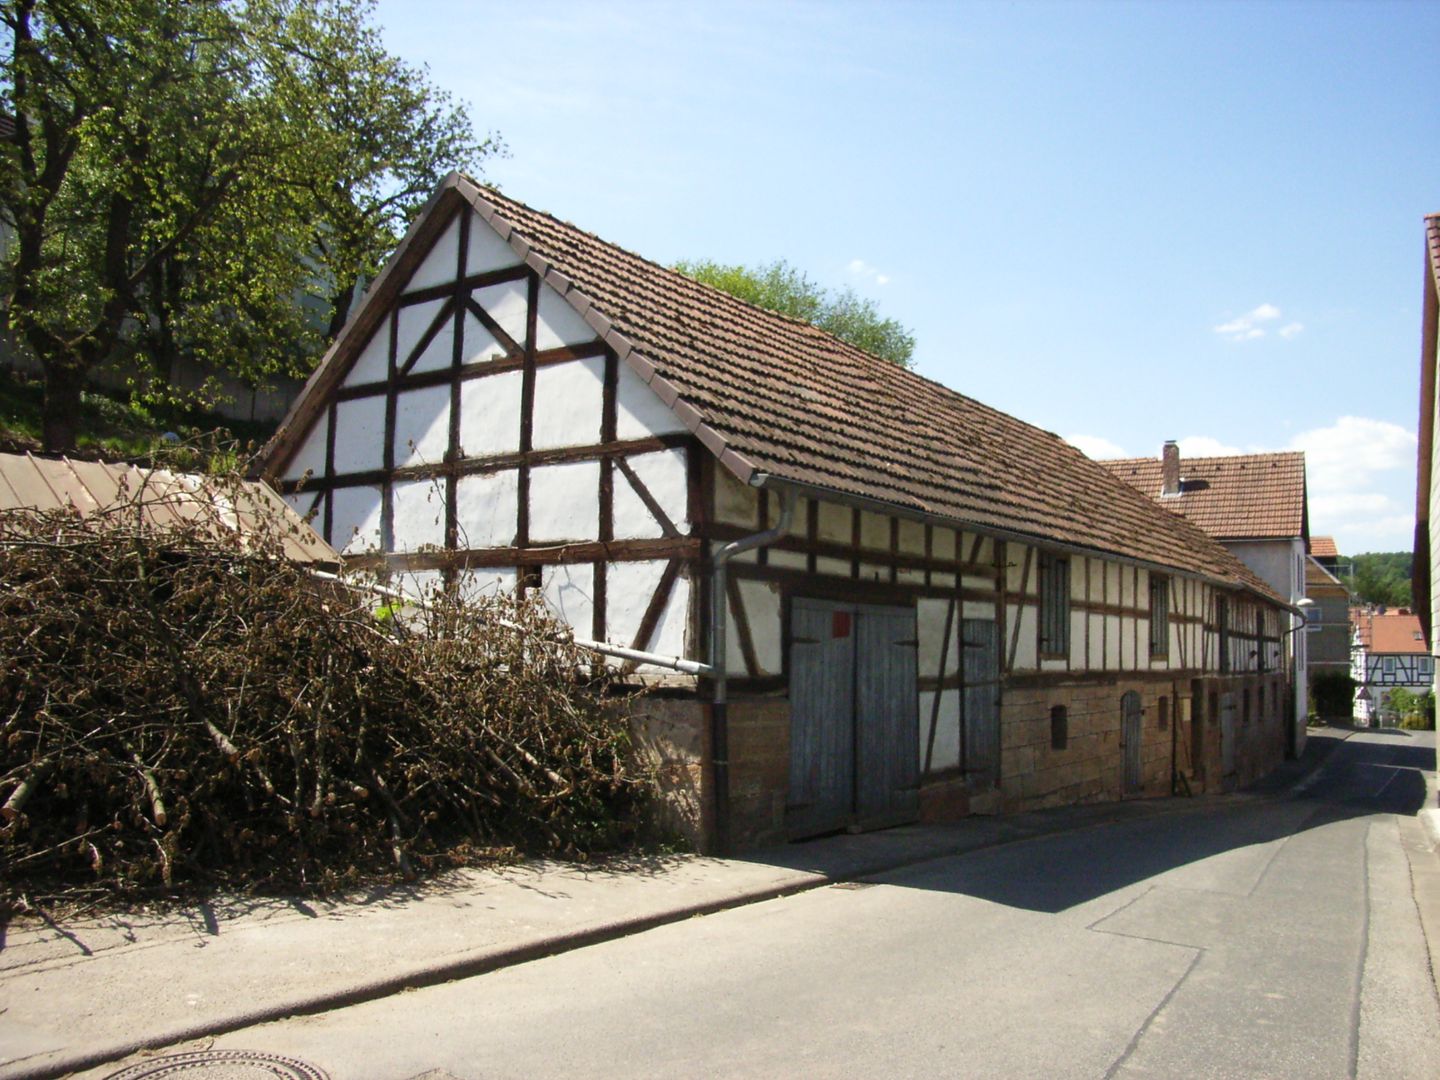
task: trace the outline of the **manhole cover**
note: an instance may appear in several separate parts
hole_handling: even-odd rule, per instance
[[[159,1080],[172,1077],[182,1077],[186,1080],[329,1080],[323,1071],[303,1061],[268,1053],[240,1050],[210,1050],[157,1057],[110,1074],[105,1080]]]

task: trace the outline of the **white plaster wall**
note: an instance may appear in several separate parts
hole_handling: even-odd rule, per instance
[[[338,487],[331,492],[332,508],[332,530],[328,541],[343,554],[357,554],[380,549],[380,535],[382,495],[378,486]]]
[[[460,441],[465,454],[468,458],[518,453],[520,440],[522,374],[518,370],[465,381],[461,386]]]
[[[396,366],[398,370],[403,368],[428,330],[442,312],[445,301],[440,299],[401,307],[397,311],[397,337]],[[443,369],[452,366],[454,319],[452,313],[446,315],[436,334],[412,369],[418,372]]]
[[[950,599],[920,598],[916,602],[917,644],[917,667],[920,678],[932,678],[942,676],[941,663],[947,615],[955,604]],[[944,674],[953,674],[959,669],[961,616],[956,610],[951,618],[950,641],[944,652]]]
[[[896,571],[896,583],[903,585],[921,586],[925,585],[925,574],[923,570],[902,567]]]
[[[725,469],[717,467],[714,471],[714,495],[716,520],[720,522],[754,529],[758,527],[758,494],[755,489],[741,484]],[[795,519],[797,526],[806,520],[800,513],[802,500],[797,500]],[[798,526],[796,532],[803,532]]]
[[[443,547],[445,539],[445,496],[443,483],[431,480],[396,481],[392,490],[393,512],[394,551],[409,552],[429,548]]]
[[[1105,670],[1119,670],[1122,665],[1122,650],[1120,644],[1122,627],[1119,617],[1106,615],[1104,619],[1104,633],[1107,645],[1105,652]]]
[[[597,460],[534,467],[530,471],[529,530],[531,543],[596,540],[599,535],[599,484],[600,466]]]
[[[1104,628],[1104,615],[1088,614],[1088,638],[1086,658],[1086,666],[1091,670],[1099,671],[1105,669]]]
[[[925,555],[925,529],[923,524],[907,519],[900,519],[898,527],[898,546],[900,553],[910,555],[921,556]]]
[[[288,467],[285,476],[288,480],[300,480],[307,472],[313,477],[324,477],[325,471],[329,424],[329,410],[325,408],[311,428]]]
[[[532,445],[535,450],[600,443],[603,405],[604,358],[597,357],[539,367],[535,374],[535,403],[532,421]]]
[[[667,566],[667,560],[645,560],[640,561],[608,563],[606,573],[606,633],[608,641],[627,647],[631,646],[644,614]]]
[[[406,287],[408,292],[455,280],[458,258],[459,215],[457,215],[441,235],[409,280]]]
[[[594,569],[591,563],[545,566],[541,575],[541,590],[543,598],[557,617],[568,624],[579,637],[590,638],[593,627],[594,601]]]
[[[467,366],[483,364],[504,356],[506,351],[490,331],[468,309],[464,317],[462,352],[462,364]]]
[[[860,540],[862,548],[886,552],[890,551],[890,518],[863,510],[860,516]]]
[[[607,638],[613,643],[630,646],[655,589],[664,573],[666,561],[612,562],[607,567]],[[666,655],[685,655],[690,593],[690,581],[682,575],[675,580],[671,594],[649,642],[638,643],[637,648]],[[640,670],[666,670],[642,665]]]
[[[522,280],[502,283],[475,290],[472,294],[472,298],[502,330],[523,348],[526,341],[526,328],[528,305],[526,283]]]
[[[1270,541],[1256,541],[1226,542],[1225,546],[1238,558],[1283,597],[1294,599],[1303,594],[1301,590],[1296,588],[1294,563],[1297,549],[1304,551],[1301,542],[1288,539]]]
[[[536,334],[536,349],[542,351],[564,346],[580,345],[595,340],[595,333],[568,302],[549,286],[542,283],[540,287]]]
[[[379,469],[383,467],[384,427],[386,400],[383,394],[339,402],[335,408],[336,422],[334,465],[335,471],[340,474]]]
[[[953,530],[941,527],[935,527],[932,531],[932,557],[941,560],[955,560],[968,555],[969,545]],[[960,546],[957,550],[957,542]]]
[[[623,361],[619,366],[617,386],[617,439],[630,440],[665,434],[680,433],[689,431],[659,397]],[[725,470],[716,468],[717,476]]]
[[[428,603],[434,600],[443,589],[443,575],[437,570],[425,570],[421,571],[406,571],[398,574],[391,583],[391,587],[409,597],[423,603]]]
[[[1087,618],[1085,613],[1072,607],[1070,615],[1069,650],[1069,665],[1078,670],[1083,670],[1087,665],[1087,657],[1085,637]]]
[[[631,456],[626,459],[628,465],[681,534],[688,534],[688,477],[685,450],[675,449]],[[616,539],[637,538],[658,538],[664,535],[661,525],[635,490],[628,478],[616,468],[613,475],[613,499],[612,504],[614,535]]]
[[[965,601],[962,606],[962,617],[966,619],[984,619],[995,620],[997,616],[997,604],[977,601]]]
[[[466,257],[466,275],[476,275],[519,265],[521,261],[513,250],[479,215],[471,211],[471,215]]]
[[[396,467],[442,463],[449,445],[450,407],[450,386],[439,386],[405,391],[397,395],[393,454]]]
[[[457,506],[458,546],[462,549],[481,549],[512,546],[515,539],[518,514],[518,471],[514,469],[460,477],[457,483]]]
[[[1014,664],[1016,670],[1034,670],[1037,666],[1037,637],[1038,633],[1037,610],[1034,604],[1026,604],[1019,608],[1019,635]]]
[[[767,557],[769,565],[779,568],[798,570],[805,570],[808,564],[806,555],[799,552],[771,548],[768,553]],[[848,577],[849,568],[847,563],[846,572]]]
[[[1123,670],[1134,670],[1137,665],[1137,660],[1135,620],[1128,618],[1117,618],[1120,636],[1121,648],[1120,664]]]
[[[817,514],[817,536],[822,542],[842,544],[848,547],[852,537],[852,512],[849,508],[834,503],[820,502]],[[803,531],[805,519],[800,519],[797,514],[797,523],[795,531]]]
[[[881,582],[888,582],[890,577],[889,566],[861,562],[859,566],[858,580]]]
[[[930,761],[931,773],[958,767],[959,763],[960,694],[959,690],[947,690],[939,693],[940,703]],[[923,771],[930,742],[931,720],[936,694],[928,691],[919,693],[918,698],[919,728],[919,766]]]
[[[513,568],[477,568],[458,571],[456,578],[457,588],[461,597],[468,601],[494,596],[502,592],[513,592],[517,581],[517,571]]]
[[[957,575],[948,572],[934,571],[931,577],[932,585],[937,588],[947,588],[952,589],[956,587]]]
[[[390,320],[387,316],[378,326],[342,382],[344,386],[355,386],[369,383],[384,382],[388,377],[389,337]]]
[[[817,573],[848,578],[850,576],[851,564],[849,560],[823,556],[818,556],[816,562],[816,569]]]
[[[737,583],[747,615],[752,643],[761,675],[779,675],[782,670],[781,600],[778,585],[762,581],[742,580]]]

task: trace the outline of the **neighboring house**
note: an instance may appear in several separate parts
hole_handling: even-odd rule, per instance
[[[1268,770],[1284,756],[1290,613],[1282,599],[1246,566],[1185,519],[1166,513],[1061,440],[795,320],[758,309],[454,174],[443,183],[310,381],[257,465],[346,557],[389,573],[406,589],[521,590],[540,594],[580,636],[641,650],[631,675],[653,689],[635,704],[638,735],[660,758],[660,777],[681,826],[707,850],[910,820],[1233,786]],[[699,677],[675,672],[675,657],[706,666]]]
[[[217,539],[254,536],[261,520],[277,526],[284,557],[329,572],[340,568],[341,556],[266,485],[252,481],[221,484],[211,477],[146,468],[129,464],[0,452],[0,511],[73,509],[83,516],[125,514],[150,528],[198,522]]]
[[[1340,571],[1338,547],[1333,537],[1325,536],[1311,536],[1309,554],[1321,567],[1333,576],[1339,576]]]
[[[1320,674],[1330,672],[1349,674],[1352,666],[1351,645],[1352,637],[1348,588],[1313,556],[1306,561],[1306,595],[1315,605],[1307,611],[1306,628],[1308,669],[1311,682]]]
[[[1440,555],[1440,530],[1432,530],[1431,523],[1440,512],[1440,467],[1435,458],[1440,445],[1436,438],[1438,402],[1436,392],[1437,368],[1440,364],[1440,275],[1440,214],[1427,216],[1424,221],[1425,253],[1423,284],[1416,511],[1412,589],[1415,608],[1432,655],[1440,655],[1440,642],[1432,629],[1433,612],[1440,606],[1440,575],[1433,572]]]
[[[1419,617],[1406,608],[1391,613],[1383,608],[1355,608],[1352,614],[1354,622],[1354,654],[1352,674],[1357,686],[1354,717],[1368,723],[1380,722],[1393,725],[1397,718],[1389,703],[1391,691],[1399,688],[1420,692],[1428,691],[1433,687],[1435,669],[1434,660],[1427,649]]]
[[[1219,541],[1287,601],[1296,606],[1305,597],[1308,536],[1308,508],[1304,452],[1280,452],[1181,459],[1177,443],[1165,442],[1161,457],[1102,461],[1104,467],[1169,510],[1183,516]],[[1307,635],[1297,632],[1304,622],[1297,613],[1286,629],[1293,632],[1295,672],[1291,753],[1298,754],[1303,748],[1308,707]]]

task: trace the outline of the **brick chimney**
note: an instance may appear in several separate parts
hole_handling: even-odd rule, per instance
[[[1163,444],[1162,455],[1162,496],[1178,496],[1180,492],[1180,455],[1177,442],[1173,440],[1168,440]]]

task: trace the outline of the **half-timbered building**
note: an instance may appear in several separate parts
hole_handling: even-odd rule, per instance
[[[681,823],[702,846],[740,845],[905,820],[1229,786],[1265,771],[1281,757],[1290,638],[1284,600],[1201,529],[1165,511],[1057,438],[849,345],[809,325],[752,307],[457,175],[446,179],[303,392],[261,461],[262,470],[346,557],[379,567],[409,588],[534,589],[583,637],[640,651],[626,669],[650,687],[636,715]]]
[[[1363,606],[1352,609],[1353,638],[1351,675],[1356,685],[1355,718],[1368,723],[1386,721],[1393,724],[1398,720],[1389,696],[1397,688],[1424,694],[1432,689],[1435,671],[1433,658],[1428,650],[1419,617],[1408,609],[1391,610]]]

